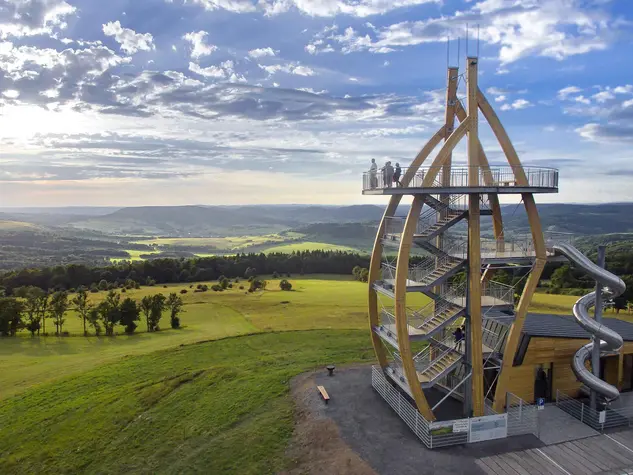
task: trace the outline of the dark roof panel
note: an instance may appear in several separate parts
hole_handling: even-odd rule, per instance
[[[526,318],[523,329],[523,333],[535,337],[567,338],[586,339],[590,339],[590,334],[580,327],[573,316],[548,314],[529,313]],[[633,341],[633,324],[616,318],[604,318],[603,322],[606,326],[620,334],[625,341]]]

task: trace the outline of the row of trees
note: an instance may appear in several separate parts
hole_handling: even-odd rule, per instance
[[[245,254],[188,259],[154,259],[145,261],[125,262],[105,267],[94,267],[83,265],[73,265],[11,271],[0,275],[0,287],[4,287],[6,295],[11,295],[14,289],[26,286],[35,286],[45,290],[52,289],[57,291],[75,289],[81,286],[99,291],[123,286],[141,284],[150,285],[155,284],[216,281],[221,275],[230,278],[245,278],[276,273],[287,277],[291,274],[333,274],[348,275],[355,266],[369,267],[369,256],[352,253],[333,251],[303,251],[290,254],[275,253],[269,254]]]
[[[171,328],[180,328],[180,315],[183,309],[183,300],[174,292],[167,297],[160,293],[145,297],[139,302],[131,298],[122,299],[122,294],[114,290],[110,290],[104,300],[98,303],[90,301],[87,291],[82,287],[72,299],[66,291],[60,291],[50,294],[37,287],[22,287],[14,297],[0,298],[0,335],[13,336],[21,329],[27,329],[32,335],[41,334],[48,335],[46,328],[47,320],[51,320],[55,326],[55,335],[65,335],[64,328],[67,313],[74,309],[83,324],[83,332],[86,337],[90,326],[96,335],[104,334],[111,337],[117,325],[123,326],[125,333],[132,334],[138,326],[137,322],[144,316],[147,331],[151,332],[159,330],[159,323],[165,310],[169,311]]]

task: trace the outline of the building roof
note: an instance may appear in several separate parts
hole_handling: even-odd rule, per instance
[[[530,336],[537,337],[563,338],[590,339],[590,334],[580,327],[573,316],[549,314],[528,313],[523,328],[523,333]],[[633,341],[633,324],[616,318],[604,318],[602,323],[622,336],[625,341]]]

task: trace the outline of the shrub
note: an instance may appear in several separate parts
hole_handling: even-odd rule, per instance
[[[248,278],[248,282],[253,282],[254,279],[256,279],[252,276]]]
[[[163,288],[167,288],[168,286],[167,285],[163,285]]]
[[[141,287],[139,283],[135,283],[134,288],[136,289],[140,289],[140,287]]]
[[[233,284],[231,283],[229,283],[228,286],[228,288],[233,288]]]
[[[193,284],[192,283],[189,287],[191,290],[193,288]]]
[[[201,285],[200,290],[203,292],[205,292],[209,290],[209,288],[206,284],[202,284],[204,285]]]
[[[255,279],[251,282],[250,286],[249,291],[253,292],[257,290],[264,290],[266,287],[267,283],[265,280]]]
[[[288,271],[288,273],[286,273],[286,277],[289,278],[291,277],[291,275]]]
[[[236,284],[240,282],[239,279],[240,278],[236,278],[235,280],[234,278],[234,283],[236,283]]]
[[[196,288],[198,289],[202,289],[202,284],[197,284]]]
[[[185,294],[189,292],[188,291],[187,289],[181,289],[180,292],[181,294]]]
[[[283,291],[291,291],[292,289],[292,285],[288,280],[284,279],[282,280],[281,280],[279,284],[279,288]]]
[[[99,291],[99,289],[95,287],[91,287],[90,290],[91,293],[98,293]]]
[[[276,271],[274,271],[272,275],[272,278],[276,279],[280,277],[279,273]]]
[[[126,293],[126,291],[127,291],[125,287],[121,289],[121,293]]]
[[[244,286],[242,285],[240,285],[239,288],[239,290],[244,290]]]
[[[152,287],[150,286],[154,286],[156,283],[157,282],[153,279],[149,277],[148,277],[146,281],[146,285]]]
[[[224,290],[221,285],[217,284],[214,284],[211,288],[214,292],[223,291]]]
[[[99,290],[107,290],[108,288],[108,283],[106,280],[102,279],[99,283],[98,286]]]
[[[65,336],[66,337],[70,336],[70,333],[67,331],[63,331],[61,334],[61,336]]]
[[[204,292],[202,290],[202,289],[194,289],[194,293]]]

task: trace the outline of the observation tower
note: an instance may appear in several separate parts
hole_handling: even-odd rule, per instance
[[[373,344],[377,358],[386,378],[408,395],[426,421],[436,421],[438,409],[449,398],[463,402],[463,417],[485,416],[487,406],[497,413],[503,412],[509,383],[513,376],[513,358],[502,356],[516,354],[528,309],[546,261],[555,257],[553,248],[547,246],[534,197],[538,193],[558,193],[558,171],[550,168],[524,167],[502,124],[478,84],[478,57],[468,57],[464,75],[455,67],[448,67],[444,123],[403,172],[399,185],[393,182],[389,171],[366,172],[363,178],[363,195],[389,195],[389,201],[378,229],[369,270],[369,317]],[[519,194],[526,211],[531,233],[510,239],[505,237],[499,198],[503,194]],[[490,126],[508,162],[500,166],[490,164],[479,138],[480,112]],[[517,302],[514,287],[495,281],[495,274],[500,268],[525,268],[525,284]],[[452,151],[461,140],[467,140],[467,166],[454,166]],[[493,238],[481,238],[481,216],[492,216]],[[413,198],[407,216],[397,216],[398,208],[404,195]],[[458,83],[463,79],[466,85],[466,104],[457,97]],[[455,334],[457,327],[464,327],[464,342],[457,345]],[[429,397],[433,389],[442,389],[443,398]],[[429,156],[442,143],[439,151],[432,161]]]

